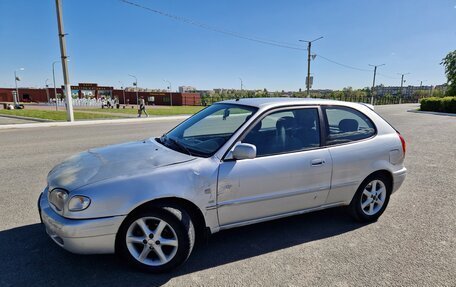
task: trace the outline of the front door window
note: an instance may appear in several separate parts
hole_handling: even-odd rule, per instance
[[[318,111],[317,108],[301,108],[274,112],[266,116],[261,120],[255,124],[251,130],[247,134],[242,141],[244,143],[249,143],[257,146],[257,157],[283,153],[287,153],[320,147],[320,131]]]

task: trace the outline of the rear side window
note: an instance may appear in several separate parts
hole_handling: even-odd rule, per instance
[[[373,136],[376,132],[375,128],[371,120],[366,116],[360,112],[350,108],[344,107],[328,107],[324,109],[327,122],[326,145],[332,145],[365,139]]]

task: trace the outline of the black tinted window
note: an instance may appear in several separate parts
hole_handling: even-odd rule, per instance
[[[375,127],[369,118],[363,114],[353,109],[344,107],[331,107],[329,108],[324,108],[328,124],[327,129],[327,137],[326,141],[328,145],[331,145],[359,140],[371,137],[375,134]]]
[[[308,108],[304,109],[293,109],[280,111],[272,113],[266,116],[252,128],[242,141],[244,143],[249,143],[257,146],[257,156],[262,156],[280,153],[299,151],[320,146],[320,132],[318,110],[314,108]]]

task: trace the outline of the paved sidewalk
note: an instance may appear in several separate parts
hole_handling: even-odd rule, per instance
[[[85,110],[76,109],[74,110],[80,113],[98,114],[104,115],[108,115],[117,117],[132,118],[136,118],[137,116],[137,114],[129,114],[110,112],[104,112]]]
[[[86,120],[71,122],[41,122],[39,123],[31,121],[27,123],[19,124],[16,123],[0,125],[0,130],[13,129],[37,128],[50,127],[76,126],[94,125],[103,124],[110,124],[133,123],[140,123],[160,121],[168,121],[179,120],[181,121],[187,119],[191,115],[179,115],[177,116],[151,116],[147,118],[136,118],[115,119],[95,120]],[[21,119],[17,119],[18,121]]]
[[[21,124],[30,123],[34,123],[35,121],[26,119],[22,119],[14,117],[0,116],[0,126],[5,125]]]

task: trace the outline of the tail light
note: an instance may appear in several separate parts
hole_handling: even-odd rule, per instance
[[[400,139],[402,146],[402,148],[404,156],[405,156],[406,150],[406,144],[405,140],[402,135],[398,132],[397,133]]]

